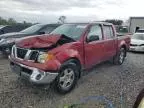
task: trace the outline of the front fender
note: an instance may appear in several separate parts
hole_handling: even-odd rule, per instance
[[[81,62],[79,63],[83,64],[82,61],[82,59],[78,51],[73,49],[69,49],[65,50],[61,52],[56,55],[57,60],[62,64],[66,61],[72,58],[76,58]]]

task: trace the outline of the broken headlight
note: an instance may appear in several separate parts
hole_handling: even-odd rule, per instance
[[[40,52],[40,53],[37,59],[37,62],[42,63],[44,63],[48,61],[49,60],[51,60],[55,57],[53,56],[55,55],[47,53],[43,52]]]

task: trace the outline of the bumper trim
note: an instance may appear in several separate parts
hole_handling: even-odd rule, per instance
[[[38,84],[48,84],[54,81],[58,74],[59,73],[53,73],[40,70],[36,68],[27,66],[19,63],[11,62],[14,63],[16,65],[20,66],[20,68],[25,68],[31,70],[32,72],[33,73],[29,74],[26,72],[22,71],[20,72],[20,76],[25,78],[29,80],[30,82]],[[14,66],[12,65],[10,65],[12,71],[14,72]]]
[[[134,47],[130,46],[130,51],[135,51],[140,52],[144,52],[144,47],[139,47],[141,46]]]

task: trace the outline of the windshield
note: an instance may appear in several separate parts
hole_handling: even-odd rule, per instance
[[[0,29],[4,28],[6,26],[0,26]]]
[[[28,33],[29,34],[34,33],[41,29],[41,28],[45,26],[46,25],[41,24],[37,24],[35,25],[34,25],[25,29],[20,32],[24,33]]]
[[[82,34],[85,28],[86,28],[86,24],[65,24],[57,28],[53,31],[52,30],[51,34],[63,34],[73,39],[78,40]]]
[[[132,37],[132,39],[143,40],[144,40],[144,34],[134,34]]]

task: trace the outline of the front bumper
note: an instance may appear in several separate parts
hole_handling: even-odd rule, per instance
[[[130,46],[130,49],[128,50],[133,51],[140,52],[144,52],[144,46]]]
[[[36,68],[27,66],[22,64],[13,62],[11,60],[10,64],[11,70],[16,73],[23,78],[27,79],[31,82],[37,84],[48,84],[54,81],[58,74],[59,73],[55,73],[47,72],[43,71]]]

